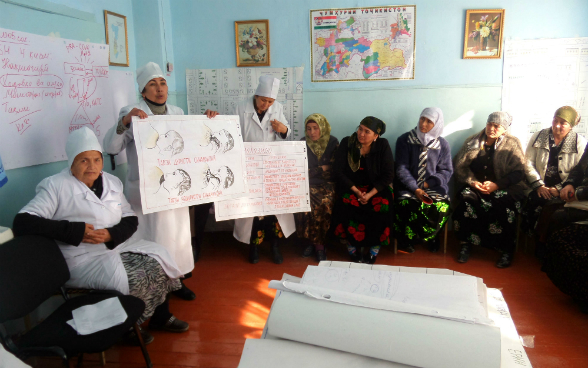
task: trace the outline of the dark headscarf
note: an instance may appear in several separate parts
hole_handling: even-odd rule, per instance
[[[355,172],[359,169],[360,163],[360,156],[361,144],[358,140],[357,135],[357,131],[349,138],[348,145],[348,161],[349,165],[353,172]],[[385,133],[386,128],[386,124],[381,120],[372,116],[368,116],[363,119],[360,124],[371,130],[376,134],[380,136]]]

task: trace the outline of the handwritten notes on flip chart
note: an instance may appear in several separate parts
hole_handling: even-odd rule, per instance
[[[306,150],[306,142],[272,142],[244,143],[247,174],[247,181],[249,196],[236,199],[215,202],[215,215],[217,221],[246,217],[261,216],[286,213],[309,212],[310,207],[307,154]]]
[[[105,132],[112,124],[112,103],[109,91],[108,45],[99,44],[42,36],[0,28],[0,148],[6,170],[15,168],[65,160],[65,142],[70,131],[86,126],[93,130],[101,141]]]

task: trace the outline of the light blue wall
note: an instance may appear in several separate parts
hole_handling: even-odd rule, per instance
[[[136,70],[135,35],[133,17],[133,9],[131,0],[103,0],[97,1],[83,0],[10,0],[9,3],[0,2],[0,28],[4,28],[41,35],[48,35],[53,34],[63,38],[100,43],[105,43],[104,16],[102,11],[107,10],[127,16],[130,68],[122,67],[109,67],[118,70]],[[66,161],[16,169],[7,171],[8,183],[0,189],[0,226],[11,226],[15,214],[34,196],[36,185],[44,178],[60,171],[67,166]],[[126,172],[126,164],[118,167],[115,173],[122,179]],[[110,173],[110,167],[109,163],[105,167]],[[10,3],[21,3],[24,7]]]

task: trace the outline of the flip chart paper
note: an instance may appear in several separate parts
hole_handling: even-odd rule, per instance
[[[310,204],[307,155],[305,142],[265,142],[249,143],[244,143],[247,172],[248,196],[232,200],[215,202],[215,212],[216,220],[219,221],[238,218],[310,211]]]
[[[146,119],[133,118],[133,126],[138,158],[142,207],[145,214],[170,209],[210,202],[221,199],[234,198],[246,195],[245,166],[244,150],[238,116],[216,116],[213,121],[205,116],[185,116],[161,115],[150,116]]]

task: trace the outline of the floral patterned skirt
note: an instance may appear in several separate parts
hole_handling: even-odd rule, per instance
[[[393,193],[392,188],[387,187],[382,191],[373,196],[367,204],[363,205],[359,202],[353,192],[345,192],[339,198],[334,212],[336,217],[332,224],[335,226],[334,234],[340,239],[349,241],[350,244],[356,247],[370,247],[378,245],[390,245],[390,227],[392,223],[393,205]],[[372,188],[366,187],[358,188],[363,192],[368,192]]]
[[[460,241],[495,249],[504,252],[511,253],[515,251],[516,239],[517,214],[521,208],[521,203],[505,190],[497,190],[489,195],[483,194],[467,186],[462,189],[459,195],[459,203],[452,216],[457,237]]]
[[[428,241],[434,239],[445,223],[449,215],[449,200],[433,202],[435,203],[428,205],[416,199],[403,197],[396,201],[395,206],[395,213],[394,230],[395,236],[399,243],[409,245],[413,245],[423,241]]]
[[[271,240],[275,238],[284,238],[279,222],[275,215],[270,216],[260,217],[255,217],[253,222],[252,229],[250,244],[260,245],[264,240],[264,239]]]
[[[555,232],[550,236],[546,246],[546,257],[542,269],[559,289],[563,292],[569,295],[577,301],[587,303],[588,299],[588,242],[585,241],[588,237],[588,225],[581,225],[573,224]]]
[[[334,194],[334,186],[331,182],[322,185],[310,186],[310,190],[311,212],[302,213],[296,213],[295,215],[297,234],[299,238],[304,238],[309,240],[314,244],[325,244],[326,236],[331,224],[331,216],[333,208]]]

